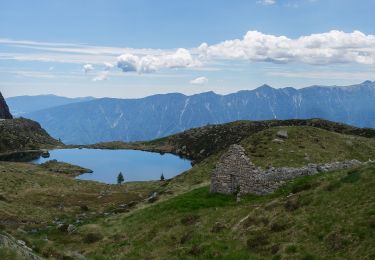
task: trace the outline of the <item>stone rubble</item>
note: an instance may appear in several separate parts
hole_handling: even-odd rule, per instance
[[[211,192],[230,194],[245,194],[249,193],[258,194],[265,194],[274,192],[279,187],[287,181],[300,177],[312,175],[322,172],[327,172],[350,168],[373,162],[375,162],[370,160],[364,163],[357,160],[348,160],[340,162],[336,162],[323,164],[309,164],[300,168],[285,167],[279,168],[271,168],[264,170],[254,165],[246,154],[244,148],[240,145],[230,145],[228,150],[220,159],[211,177]]]

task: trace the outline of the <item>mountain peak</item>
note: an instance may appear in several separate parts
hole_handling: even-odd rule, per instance
[[[267,84],[264,84],[259,87],[260,88],[273,88],[271,86]]]
[[[367,80],[363,82],[362,81],[361,85],[367,85],[375,83],[375,82],[369,81],[371,80]]]

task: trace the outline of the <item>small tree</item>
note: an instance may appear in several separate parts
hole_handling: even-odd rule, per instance
[[[124,181],[124,178],[122,173],[120,172],[117,177],[117,183],[121,185]]]
[[[166,180],[165,179],[164,175],[163,174],[162,172],[160,179],[162,181]]]

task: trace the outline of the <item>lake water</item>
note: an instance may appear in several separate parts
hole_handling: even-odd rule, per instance
[[[191,168],[191,162],[171,154],[166,154],[162,155],[158,153],[154,153],[134,150],[112,150],[90,149],[58,149],[49,151],[51,157],[47,158],[41,158],[31,161],[39,164],[50,160],[54,160],[65,162],[87,168],[93,170],[93,173],[82,174],[76,179],[87,180],[91,180],[111,184],[117,183],[117,176],[121,171],[126,182],[137,181],[159,180],[162,173],[167,180]]]

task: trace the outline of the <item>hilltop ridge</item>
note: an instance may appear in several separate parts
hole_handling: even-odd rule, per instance
[[[288,87],[277,89],[266,85],[253,90],[245,90],[225,95],[220,95],[213,92],[208,92],[189,96],[175,93],[155,95],[137,99],[116,99],[106,98],[93,100],[89,102],[82,102],[55,107],[23,115],[38,122],[55,138],[61,138],[66,144],[86,144],[113,141],[145,141],[178,133],[193,128],[204,126],[208,124],[219,124],[242,120],[267,120],[276,119],[280,120],[293,119],[318,118],[345,123],[359,127],[375,127],[375,82],[366,81],[360,84],[344,87],[330,86],[332,87],[316,86],[298,89]]]

